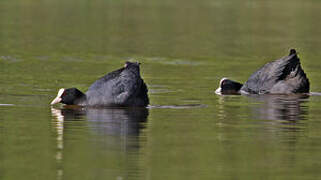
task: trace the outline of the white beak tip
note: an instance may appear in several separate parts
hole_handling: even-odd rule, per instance
[[[63,94],[65,90],[66,89],[61,88],[58,92],[57,97],[49,104],[52,105],[53,105],[61,102],[62,98],[61,97]]]
[[[61,98],[56,98],[49,104],[52,105],[53,105],[61,102]]]
[[[223,95],[222,94],[220,86],[219,88],[215,90],[215,93],[219,95]]]

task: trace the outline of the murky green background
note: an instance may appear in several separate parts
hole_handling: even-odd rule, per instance
[[[182,0],[0,0],[0,179],[8,180],[15,179],[67,179],[112,179],[116,180],[135,179],[171,179],[175,180],[198,179],[319,179],[321,175],[321,96],[300,97],[294,96],[218,96],[213,93],[221,78],[225,76],[243,82],[257,69],[265,63],[288,54],[290,47],[299,50],[302,65],[311,82],[311,92],[321,92],[320,72],[321,46],[321,2],[316,0],[244,0],[204,0],[200,1]],[[49,107],[49,103],[61,87],[77,87],[84,91],[99,77],[122,66],[126,60],[140,61],[143,77],[148,85],[151,105],[150,109],[66,109],[61,106]]]

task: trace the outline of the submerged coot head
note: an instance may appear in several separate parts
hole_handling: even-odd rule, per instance
[[[78,104],[85,99],[85,94],[84,94],[79,90],[77,88],[73,88],[63,89],[63,88],[59,90],[57,96],[51,103],[51,105],[59,103],[62,103],[68,105],[76,105]]]
[[[214,92],[217,94],[239,94],[239,92],[242,86],[243,86],[242,84],[231,80],[226,78],[222,78],[220,81],[220,83],[219,88]]]

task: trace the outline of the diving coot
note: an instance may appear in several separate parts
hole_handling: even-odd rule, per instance
[[[76,88],[60,89],[57,96],[51,103],[52,105],[58,103],[63,103],[69,105],[94,106],[133,106],[144,107],[149,104],[148,91],[147,87],[140,75],[140,70],[139,63],[126,62],[124,67],[107,74],[93,83],[85,94]]]
[[[282,58],[266,64],[261,68],[251,75],[244,85],[240,83],[224,78],[220,82],[220,86],[215,92],[218,94],[238,94],[242,93],[249,94],[281,94],[304,93],[309,93],[309,81],[300,64],[300,60],[298,57],[295,49],[291,49],[289,55]]]

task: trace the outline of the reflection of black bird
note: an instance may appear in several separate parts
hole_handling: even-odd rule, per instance
[[[254,106],[253,109],[253,114],[254,112],[256,118],[259,117],[260,119],[271,120],[285,120],[285,121],[293,123],[303,119],[307,112],[305,108],[302,105],[306,100],[310,96],[302,94],[299,94],[295,95],[286,95],[272,96],[268,95],[260,96],[249,96],[251,97],[256,101],[264,102],[262,104]]]
[[[141,130],[145,127],[145,122],[147,122],[149,111],[147,108],[110,108],[110,109],[86,107],[87,108],[81,108],[78,106],[66,106],[62,109],[51,108],[52,115],[55,117],[54,123],[57,134],[57,151],[56,156],[57,160],[58,174],[63,174],[64,168],[58,168],[71,161],[83,162],[88,163],[88,158],[92,160],[92,158],[101,160],[105,159],[101,162],[116,161],[124,165],[126,170],[120,174],[117,173],[117,179],[130,176],[136,177],[140,167],[137,163],[139,159],[140,145],[143,140],[140,135]],[[106,169],[101,167],[101,163],[94,163],[90,170],[96,174],[111,174]],[[79,152],[82,155],[87,154],[86,158],[79,158]],[[75,136],[75,134],[79,135],[80,134],[90,138],[88,139],[83,139],[83,136]],[[87,127],[81,127],[85,125]],[[78,153],[75,153],[79,149]]]
[[[140,70],[139,63],[126,62],[125,66],[122,68],[107,74],[93,83],[85,94],[79,90],[75,88],[63,89],[59,89],[57,97],[50,104],[63,103],[69,105],[94,106],[135,106],[144,107],[149,104],[148,91],[147,87],[140,75]]]
[[[86,113],[83,109],[79,108],[73,108],[75,109],[70,108],[60,109],[56,109],[52,108],[52,111],[53,115],[57,116],[58,117],[63,117],[63,120],[67,120],[65,121],[72,120],[82,120],[84,117]]]
[[[115,135],[139,135],[139,131],[144,127],[141,123],[147,122],[148,113],[148,109],[144,108],[128,109],[106,109],[88,108],[86,111],[86,117],[89,122],[91,127],[96,131],[104,134]]]
[[[216,93],[221,94],[236,94],[240,93],[253,94],[281,94],[304,93],[309,93],[309,81],[300,64],[300,60],[297,56],[296,50],[291,49],[289,55],[282,58],[266,64],[261,68],[251,75],[244,85],[237,82],[232,81],[224,77],[220,82],[220,87],[216,91]]]
[[[65,121],[72,121],[76,120],[87,119],[89,125],[95,132],[100,134],[119,135],[139,135],[139,130],[145,126],[141,124],[147,121],[148,113],[149,115],[148,109],[144,108],[108,108],[110,109],[104,108],[93,108],[87,107],[89,108],[78,108],[70,109],[66,108],[58,110],[57,108],[52,110],[53,115],[59,117],[63,117]]]

